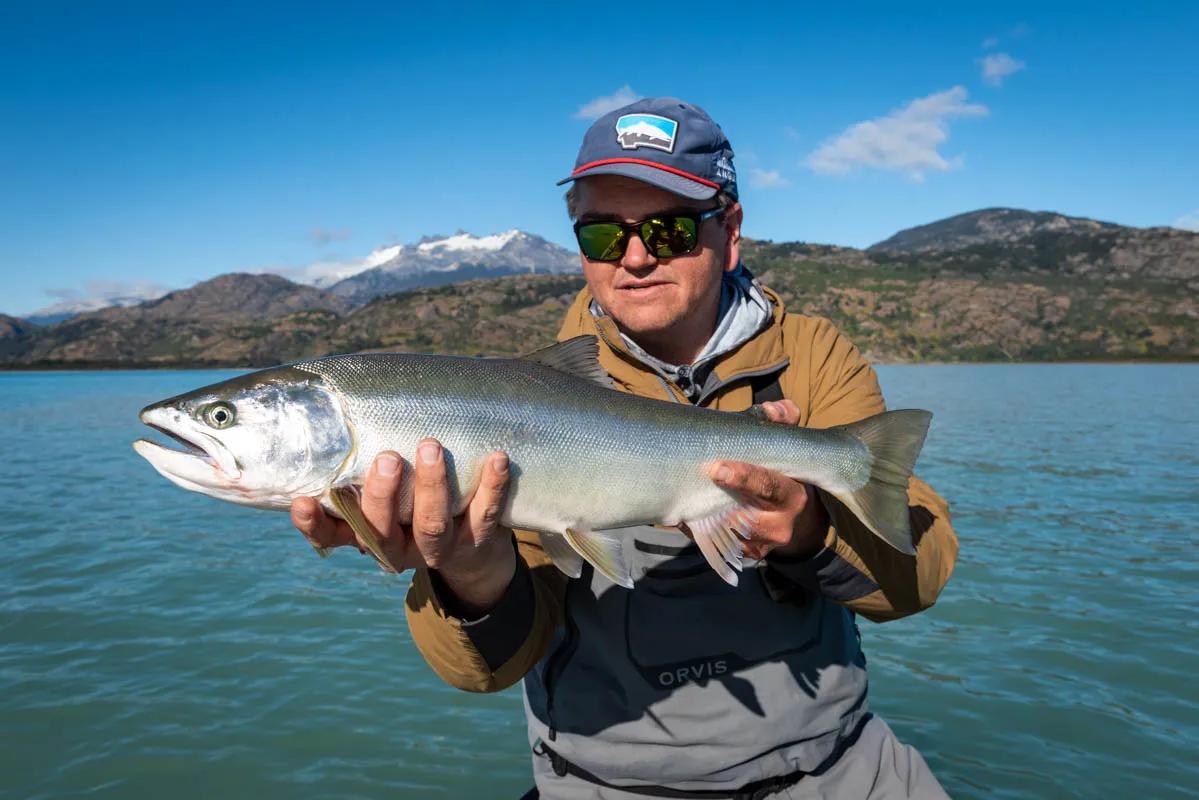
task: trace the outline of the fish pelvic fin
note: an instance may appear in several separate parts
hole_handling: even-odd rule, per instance
[[[913,544],[908,503],[908,487],[915,463],[923,446],[933,415],[925,410],[912,409],[885,412],[839,428],[864,443],[872,458],[868,483],[855,491],[829,492],[842,503],[870,530],[898,551],[911,555],[916,552]]]
[[[594,567],[599,572],[614,583],[628,589],[633,589],[633,581],[630,570],[623,556],[623,540],[621,534],[611,531],[578,532],[568,528],[564,535],[566,541],[575,552]]]
[[[739,582],[738,573],[742,570],[743,540],[749,539],[757,509],[745,504],[741,504],[686,524],[702,554],[713,569],[725,582],[735,587]]]
[[[366,519],[362,511],[357,487],[353,486],[331,487],[328,492],[330,501],[334,507],[352,529],[358,542],[363,549],[371,554],[384,571],[393,573],[398,572],[388,559],[382,548],[378,533]]]
[[[599,349],[597,337],[586,333],[522,356],[523,360],[534,362],[568,374],[588,380],[610,389],[614,388],[611,378],[599,363]]]
[[[583,559],[575,550],[562,534],[540,532],[539,536],[542,548],[555,566],[568,577],[575,578],[581,577],[582,571]]]

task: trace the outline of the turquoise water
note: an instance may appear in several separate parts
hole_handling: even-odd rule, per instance
[[[385,576],[354,551],[319,560],[281,514],[242,509],[178,490],[158,477],[128,446],[142,431],[135,411],[148,402],[231,374],[216,372],[0,374],[0,546],[0,795],[23,798],[81,795],[124,798],[291,797],[517,797],[530,783],[519,694],[472,696],[442,686],[413,649],[401,612],[406,579]],[[1184,797],[1199,793],[1199,587],[1196,541],[1199,511],[1199,367],[1187,365],[886,366],[879,371],[891,405],[928,407],[937,414],[920,472],[952,501],[963,550],[958,569],[936,608],[916,618],[862,629],[871,670],[873,704],[905,740],[918,746],[954,797]]]

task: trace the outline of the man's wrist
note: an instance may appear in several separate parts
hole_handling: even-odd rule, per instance
[[[830,525],[830,519],[827,511],[814,488],[807,486],[808,498],[806,505],[796,521],[791,541],[786,545],[776,548],[773,552],[787,560],[798,561],[813,557],[824,548]]]
[[[497,542],[485,552],[478,553],[479,559],[471,559],[470,563],[449,564],[435,570],[439,584],[451,596],[442,598],[443,602],[450,606],[453,615],[466,619],[477,618],[486,614],[502,599],[516,573],[516,553],[509,536],[501,542]]]

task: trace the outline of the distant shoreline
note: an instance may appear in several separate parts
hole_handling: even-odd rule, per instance
[[[282,364],[253,366],[221,364],[188,363],[165,365],[78,364],[66,365],[26,365],[16,366],[0,365],[0,373],[55,373],[142,372],[207,371],[227,370],[247,372],[268,369]],[[962,366],[1039,365],[1043,366],[1097,364],[1115,365],[1180,364],[1199,364],[1199,358],[1170,358],[1110,359],[1097,358],[1093,359],[1039,360],[973,360],[951,361],[872,361],[871,366]]]

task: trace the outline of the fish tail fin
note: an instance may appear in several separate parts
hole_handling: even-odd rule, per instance
[[[911,531],[907,492],[914,465],[925,441],[932,415],[929,411],[912,409],[885,412],[839,428],[863,443],[871,454],[870,476],[866,484],[853,491],[830,492],[873,532],[897,550],[907,554],[915,554]]]

